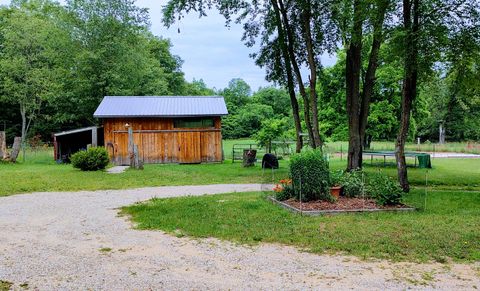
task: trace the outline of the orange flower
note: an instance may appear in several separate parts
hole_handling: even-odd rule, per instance
[[[273,189],[273,191],[278,192],[282,192],[284,190],[282,185],[278,184],[277,183]]]
[[[279,181],[281,184],[288,185],[292,184],[292,180],[290,179],[283,179]]]

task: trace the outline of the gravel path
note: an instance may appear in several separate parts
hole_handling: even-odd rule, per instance
[[[366,262],[350,257],[308,254],[291,247],[268,244],[252,247],[241,246],[213,239],[197,240],[186,238],[178,238],[156,231],[140,231],[132,229],[126,218],[118,217],[116,208],[153,197],[164,197],[251,191],[259,190],[261,185],[211,185],[207,186],[186,186],[86,192],[34,193],[0,198],[0,279],[14,283],[14,289],[21,290],[25,287],[35,290],[119,290],[238,289],[289,290],[326,288],[368,290],[401,289],[407,288],[456,290],[480,288],[480,265],[390,263],[385,261]]]

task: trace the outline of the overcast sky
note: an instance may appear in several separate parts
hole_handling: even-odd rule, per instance
[[[184,61],[182,69],[188,82],[194,79],[203,79],[209,87],[224,88],[232,78],[243,78],[254,90],[269,85],[265,78],[264,70],[256,66],[249,56],[255,49],[245,47],[241,40],[242,32],[242,26],[233,24],[229,28],[225,27],[223,17],[214,11],[208,12],[208,17],[198,18],[197,14],[190,14],[169,29],[163,26],[161,20],[161,9],[167,0],[137,0],[137,6],[149,8],[151,21],[151,29],[154,34],[170,39],[173,45],[172,52],[181,57]],[[333,64],[334,58],[324,55],[322,62],[325,67]],[[0,4],[8,4],[10,0],[0,0]]]

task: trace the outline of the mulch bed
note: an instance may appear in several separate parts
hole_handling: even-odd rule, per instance
[[[377,205],[373,199],[349,198],[341,196],[338,200],[334,202],[320,201],[300,202],[294,199],[290,199],[282,202],[298,210],[307,211],[339,210],[340,211],[344,210],[347,211],[351,210],[352,211],[366,209],[374,210],[375,209],[384,210],[407,209],[411,207],[404,205],[397,205],[387,206]]]

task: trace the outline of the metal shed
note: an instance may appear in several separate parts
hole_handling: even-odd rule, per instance
[[[127,165],[130,161],[128,149],[128,128],[133,131],[133,143],[138,146],[139,155],[144,163],[188,163],[217,162],[223,160],[221,125],[221,116],[229,114],[223,97],[217,96],[106,96],[94,113],[95,117],[102,119],[104,128],[104,142],[109,152],[110,157],[113,163],[119,165]]]

